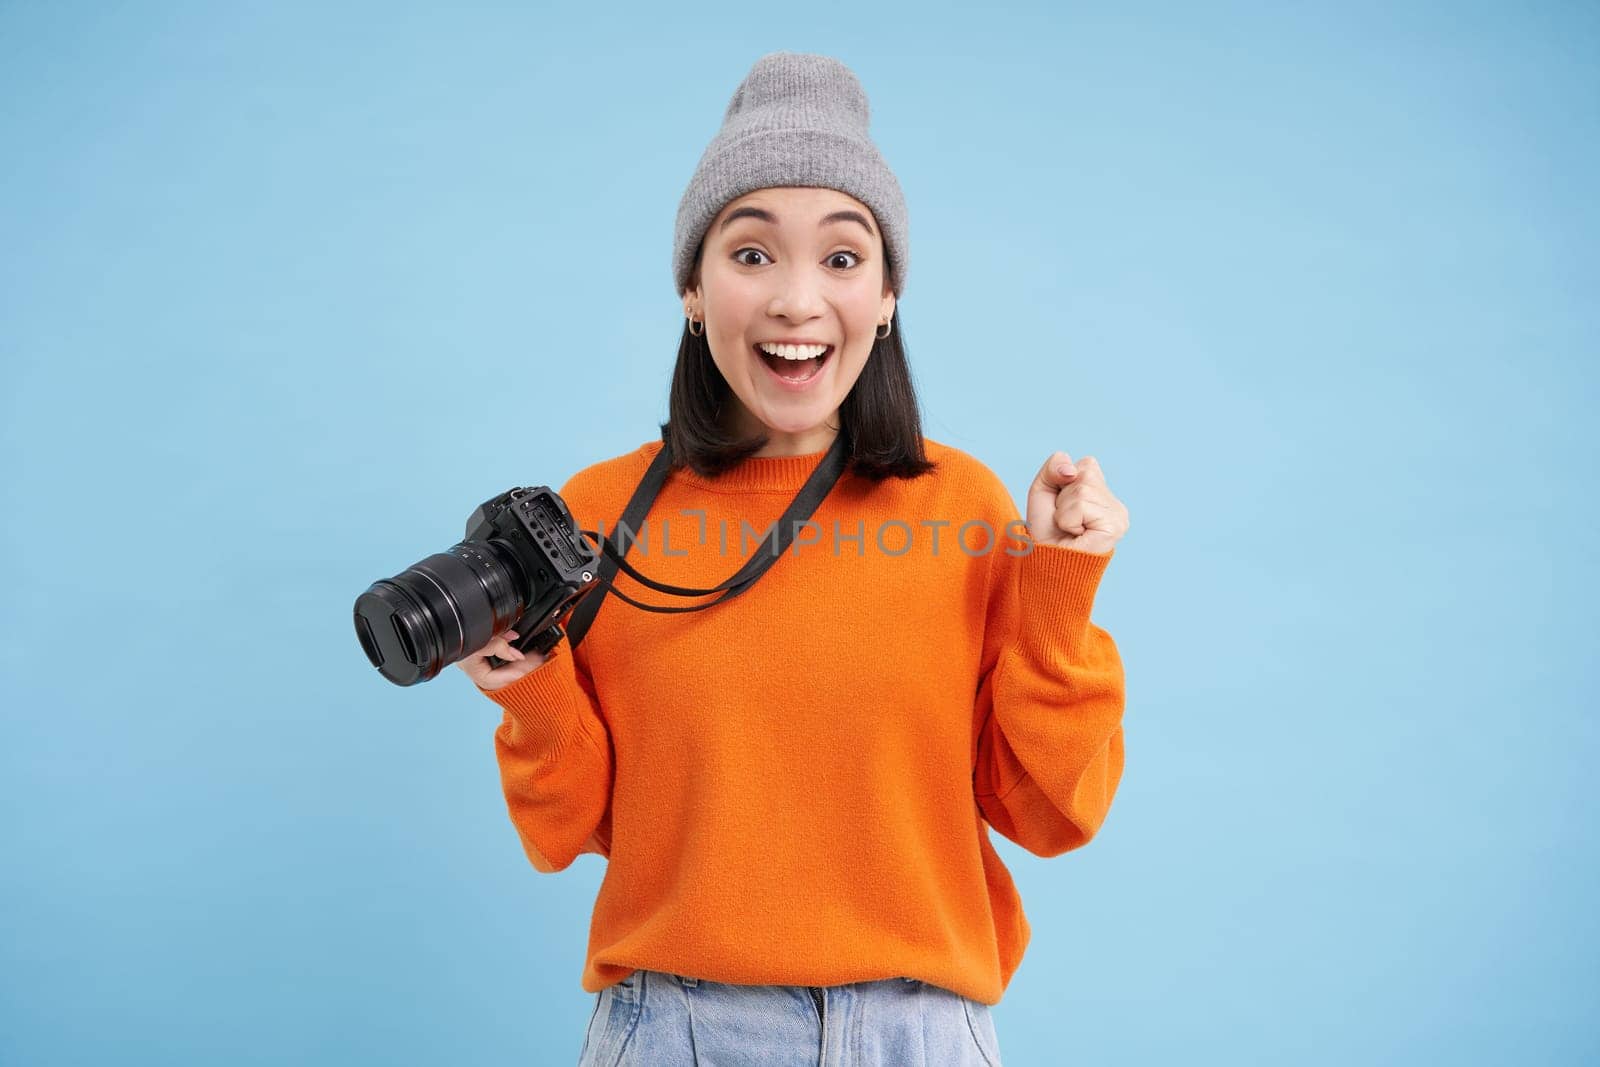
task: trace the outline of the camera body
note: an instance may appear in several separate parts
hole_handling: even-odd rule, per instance
[[[580,532],[563,499],[547,486],[512,488],[477,507],[467,521],[465,539],[444,552],[429,556],[392,578],[375,582],[354,604],[356,633],[370,662],[393,683],[407,686],[433,677],[446,666],[485,646],[494,636],[514,627],[519,635],[514,647],[546,653],[564,636],[559,621],[598,584],[599,559],[595,549]]]
[[[578,531],[577,524],[562,498],[547,486],[513,488],[477,507],[467,521],[465,542],[499,543],[509,547],[523,564],[524,573],[530,575],[531,596],[521,619],[504,628],[518,629],[519,639],[511,643],[520,650],[547,653],[564,634],[557,621],[567,615],[580,598],[595,586],[599,559],[594,547]]]

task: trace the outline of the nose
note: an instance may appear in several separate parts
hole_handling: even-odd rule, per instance
[[[775,318],[783,318],[793,322],[803,322],[822,314],[823,306],[821,287],[815,271],[807,265],[786,266],[775,274],[775,288],[767,307],[768,314]]]

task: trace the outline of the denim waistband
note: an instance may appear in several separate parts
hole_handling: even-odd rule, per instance
[[[668,972],[664,972],[683,986],[693,988],[698,986],[700,979],[696,977],[686,976]],[[915,984],[919,979],[907,976],[899,976],[901,980],[907,983]],[[808,988],[803,986],[798,986],[795,988]]]

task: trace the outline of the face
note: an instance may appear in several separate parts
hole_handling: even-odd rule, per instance
[[[877,327],[890,321],[894,308],[881,233],[871,210],[853,197],[830,188],[787,187],[758,190],[729,202],[708,227],[695,275],[684,297],[686,314],[704,321],[706,338],[715,364],[732,389],[735,410],[723,412],[742,436],[765,432],[772,440],[758,455],[802,454],[827,449],[839,427],[837,411],[870,357]],[[766,354],[759,346],[772,341],[828,346],[820,358],[808,347],[778,354]]]

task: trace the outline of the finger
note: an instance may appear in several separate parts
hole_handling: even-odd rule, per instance
[[[1117,514],[1124,510],[1123,505],[1103,482],[1088,482],[1081,486],[1080,497],[1099,514],[1110,515]]]
[[[1086,531],[1083,514],[1083,501],[1076,495],[1063,494],[1058,500],[1054,513],[1055,524],[1060,530],[1074,536],[1080,535]]]
[[[489,657],[497,657],[508,661],[515,658],[513,647],[502,638],[495,638],[474,653],[471,658],[484,665],[488,669],[493,669],[493,665],[488,664]]]
[[[1080,480],[1087,483],[1092,483],[1104,486],[1106,484],[1103,470],[1095,456],[1085,456],[1077,460],[1076,464]]]
[[[503,638],[499,638],[492,642],[490,647],[496,655],[503,659],[510,660],[518,660],[526,658],[525,654],[516,648],[508,641]]]
[[[1057,525],[1066,532],[1077,535],[1091,528],[1104,528],[1112,510],[1103,500],[1089,494],[1063,494],[1063,498],[1059,500],[1055,514]]]
[[[1036,476],[1035,483],[1058,489],[1071,483],[1077,474],[1077,468],[1069,454],[1063,451],[1058,451],[1051,454]]]
[[[521,663],[508,663],[489,671],[489,681],[500,684],[507,684],[517,680],[529,673],[536,668],[530,661]]]

